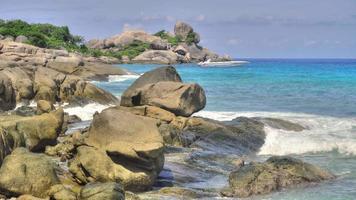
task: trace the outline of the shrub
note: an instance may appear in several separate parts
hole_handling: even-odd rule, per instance
[[[174,46],[178,45],[181,41],[182,43],[182,39],[180,37],[176,36],[173,37],[168,34],[167,31],[163,30],[162,30],[158,32],[153,35],[159,37],[168,41],[168,43],[169,43]]]

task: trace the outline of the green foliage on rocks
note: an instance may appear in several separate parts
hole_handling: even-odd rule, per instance
[[[29,44],[44,48],[52,48],[57,49],[61,48],[72,49],[77,47],[83,42],[83,38],[81,36],[73,35],[70,32],[68,26],[57,26],[49,24],[30,24],[21,20],[11,20],[7,21],[1,20],[0,23],[0,34],[6,36],[11,36],[15,38],[21,35],[28,37],[29,41],[28,42]]]
[[[163,30],[162,30],[158,32],[153,35],[159,37],[168,41],[168,43],[169,43],[174,46],[178,45],[178,44],[183,41],[182,40],[180,37],[176,36],[172,36],[167,33],[167,31]]]

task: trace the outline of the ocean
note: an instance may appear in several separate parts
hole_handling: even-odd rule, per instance
[[[310,187],[285,190],[268,195],[254,197],[251,199],[300,199],[307,200],[322,199],[339,200],[356,199],[356,60],[348,59],[246,59],[251,63],[236,67],[200,67],[195,64],[184,64],[174,65],[181,76],[184,82],[195,82],[201,85],[205,90],[207,98],[206,108],[195,115],[223,121],[231,120],[238,116],[257,117],[272,117],[286,119],[303,125],[307,130],[300,132],[283,131],[266,126],[267,138],[256,159],[263,160],[272,155],[292,155],[331,171],[339,177],[335,180]],[[93,82],[98,86],[109,91],[118,97],[139,75],[129,75],[127,76],[110,76],[109,82]],[[140,74],[159,66],[155,65],[145,65],[131,64],[129,65],[119,65]],[[87,112],[82,112],[81,117],[88,120],[94,110],[102,110],[104,106],[90,104],[86,107]],[[77,113],[74,107],[70,112]]]

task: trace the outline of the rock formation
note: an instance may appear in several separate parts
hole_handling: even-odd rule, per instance
[[[264,163],[252,163],[244,166],[230,174],[229,179],[229,184],[232,191],[223,193],[226,195],[240,197],[240,198],[247,197],[252,195],[265,194],[278,190],[289,187],[304,184],[316,183],[334,178],[334,175],[328,172],[310,164],[294,158],[274,156],[270,158]]]
[[[204,90],[197,84],[186,84],[182,83],[180,77],[173,67],[162,67],[149,72],[140,77],[123,93],[121,104],[123,106],[134,106],[149,105],[162,108],[180,116],[189,116],[205,107],[206,99]]]
[[[126,31],[121,34],[102,40],[96,39],[88,41],[87,46],[90,48],[114,51],[120,52],[125,47],[138,41],[150,46],[143,52],[132,59],[124,62],[141,63],[168,64],[197,62],[204,61],[209,59],[213,61],[222,61],[231,60],[231,58],[227,56],[220,56],[203,47],[199,46],[200,36],[189,24],[178,21],[175,25],[173,34],[164,31],[164,36],[154,35],[149,34],[142,31]]]

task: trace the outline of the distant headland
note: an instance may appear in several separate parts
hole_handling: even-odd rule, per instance
[[[71,34],[68,26],[57,26],[50,24],[30,24],[21,20],[10,20],[8,21],[0,20],[0,40],[27,44],[47,49],[55,49],[66,50],[70,53],[75,53],[85,57],[92,57],[92,59],[113,63],[144,63],[161,64],[194,63],[208,60],[215,61],[228,61],[232,59],[228,56],[221,56],[199,45],[200,39],[200,35],[187,23],[178,21],[174,27],[174,33],[163,30],[159,31],[155,34],[151,34],[143,31],[124,31],[123,33],[104,39],[93,39],[85,41],[83,37]]]

